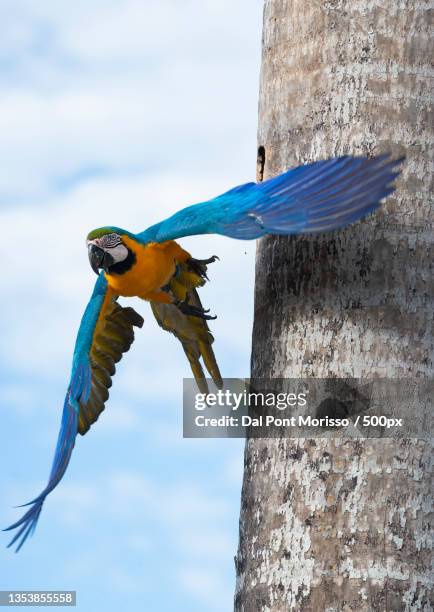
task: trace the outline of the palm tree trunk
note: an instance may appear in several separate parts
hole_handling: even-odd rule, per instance
[[[258,140],[260,148],[259,177],[268,178],[293,165],[341,154],[388,151],[407,157],[397,191],[373,217],[346,230],[320,237],[268,237],[258,241],[252,362],[252,378],[317,377],[415,377],[426,379],[433,376],[433,128],[432,3],[422,0],[265,0]],[[432,444],[416,439],[315,439],[250,439],[246,442],[235,604],[236,611],[432,610],[432,548],[430,543]],[[420,394],[421,405],[431,399]]]

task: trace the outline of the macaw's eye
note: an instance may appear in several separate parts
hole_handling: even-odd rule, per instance
[[[117,246],[122,243],[121,239],[119,235],[115,233],[111,233],[106,235],[101,238],[101,242],[100,243],[103,248],[113,248]]]

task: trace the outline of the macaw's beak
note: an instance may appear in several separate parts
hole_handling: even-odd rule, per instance
[[[99,271],[102,267],[107,273],[109,267],[114,264],[114,260],[112,256],[99,247],[93,244],[89,244],[88,249],[88,254],[90,263],[93,270],[99,276]]]

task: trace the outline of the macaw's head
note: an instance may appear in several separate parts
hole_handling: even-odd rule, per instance
[[[106,273],[118,272],[121,273],[124,266],[132,257],[135,259],[134,255],[130,249],[124,244],[122,237],[127,235],[127,232],[118,228],[110,227],[104,227],[91,231],[88,235],[86,240],[87,244],[89,260],[92,268],[98,276],[100,269],[104,269]]]

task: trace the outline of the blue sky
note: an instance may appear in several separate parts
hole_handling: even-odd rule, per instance
[[[108,223],[138,231],[188,204],[208,198],[254,178],[262,2],[258,0],[110,1],[72,2],[3,0],[0,45],[0,218],[3,297],[0,306],[0,406],[2,422],[0,452],[0,524],[4,527],[21,515],[13,506],[32,499],[46,483],[53,453],[78,323],[94,282],[84,243],[88,230]],[[242,469],[243,440],[182,440],[182,379],[190,370],[175,339],[158,328],[146,303],[133,302],[146,319],[132,349],[119,366],[106,412],[85,438],[79,437],[66,478],[46,503],[35,535],[17,555],[6,549],[7,533],[0,537],[0,589],[75,589],[80,611],[106,610],[211,611],[231,610]],[[210,268],[211,283],[200,292],[205,305],[219,316],[212,326],[219,365],[225,377],[248,376],[249,368],[255,244],[214,237],[195,237],[181,242],[199,258],[218,254],[222,260]]]

